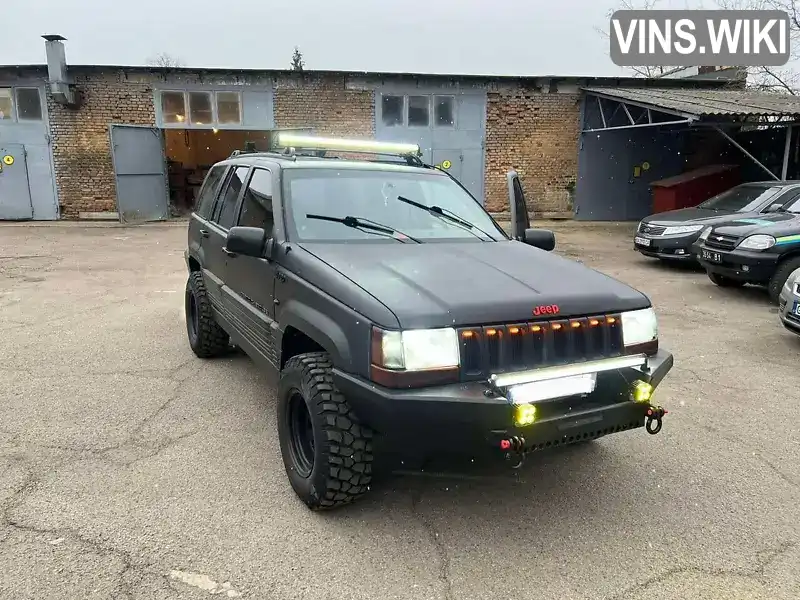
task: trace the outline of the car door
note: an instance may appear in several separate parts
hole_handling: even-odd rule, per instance
[[[246,176],[249,170],[249,166],[235,166],[229,170],[215,204],[212,216],[205,231],[202,244],[204,261],[203,270],[206,286],[212,298],[212,302],[219,311],[220,309],[226,319],[230,308],[226,303],[222,293],[226,277],[227,257],[224,248],[228,230],[232,227],[236,219],[238,203]]]
[[[191,214],[188,231],[188,245],[189,255],[195,257],[201,265],[206,266],[204,254],[208,249],[209,224],[212,218],[216,202],[221,190],[223,181],[228,169],[228,165],[215,165],[209,170],[198,195],[196,204],[197,208]]]
[[[227,259],[225,285],[222,292],[226,295],[238,328],[247,341],[272,364],[277,367],[276,328],[274,317],[275,266],[265,258],[228,254]],[[237,220],[237,226],[263,228],[267,233],[267,240],[273,236],[274,218],[272,195],[275,183],[272,172],[266,168],[254,167],[243,193]]]

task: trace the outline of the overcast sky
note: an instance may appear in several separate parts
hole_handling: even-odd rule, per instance
[[[43,34],[60,34],[66,37],[67,64],[105,64],[142,65],[159,53],[170,53],[189,67],[288,68],[294,45],[301,47],[307,69],[402,72],[525,75],[578,75],[611,76],[625,73],[608,58],[608,41],[594,29],[607,28],[607,10],[618,7],[618,0],[338,0],[106,0],[25,0],[6,3],[0,13],[0,64],[45,63]],[[700,0],[662,0],[660,8],[700,7]]]

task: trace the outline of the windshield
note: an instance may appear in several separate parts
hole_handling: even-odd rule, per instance
[[[749,185],[735,187],[705,201],[697,207],[701,208],[715,210],[737,212],[746,212],[755,211],[769,199],[777,195],[781,188],[773,186],[763,186]]]
[[[504,235],[478,203],[453,180],[436,172],[407,172],[388,170],[312,168],[284,170],[284,200],[290,236],[299,241],[354,241],[361,240],[388,243],[393,241],[370,231],[347,226],[339,222],[308,217],[307,215],[322,215],[339,219],[352,218],[371,221],[397,230],[420,241],[453,240],[488,241],[487,236],[478,236],[464,226],[398,199],[402,197],[427,206],[437,206],[484,231],[496,239],[503,239]]]

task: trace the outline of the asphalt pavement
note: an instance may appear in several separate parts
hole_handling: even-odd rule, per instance
[[[183,311],[185,225],[116,226],[0,226],[0,599],[170,600],[183,598],[314,599],[659,599],[663,598],[788,600],[800,597],[800,440],[797,423],[800,340],[784,331],[761,289],[717,289],[701,271],[667,268],[632,252],[629,227],[559,225],[557,250],[636,287],[651,296],[660,319],[661,345],[674,353],[675,365],[656,396],[669,411],[661,434],[649,436],[642,429],[531,457],[519,470],[466,463],[442,472],[430,466],[379,480],[359,503],[334,513],[311,514],[294,496],[286,479],[277,443],[275,400],[270,384],[247,357],[236,354],[207,362],[193,356],[187,344]]]

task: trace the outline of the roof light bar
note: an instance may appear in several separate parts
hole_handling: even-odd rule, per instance
[[[329,138],[306,136],[288,133],[279,133],[275,141],[276,147],[315,150],[349,151],[354,152],[408,156],[421,156],[421,151],[418,144],[394,142],[383,142],[372,140]]]

